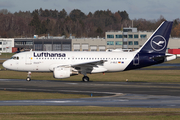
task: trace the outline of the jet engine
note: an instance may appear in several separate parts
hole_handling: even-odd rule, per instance
[[[60,79],[67,78],[68,78],[72,75],[78,75],[78,72],[73,70],[72,68],[68,67],[56,67],[58,68],[54,68],[53,74],[54,78]]]

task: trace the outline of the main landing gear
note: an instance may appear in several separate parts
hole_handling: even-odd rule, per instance
[[[82,79],[83,82],[89,82],[89,77],[87,75],[87,70],[84,68],[81,69],[81,74],[85,75],[84,76]]]
[[[82,79],[83,82],[89,82],[89,77],[88,76],[84,76]]]
[[[28,74],[26,80],[27,81],[31,81],[31,72],[28,72]]]

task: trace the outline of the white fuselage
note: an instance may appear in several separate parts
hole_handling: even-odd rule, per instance
[[[10,59],[3,63],[3,66],[6,66],[7,69],[21,71],[27,71],[46,72],[53,71],[53,68],[59,66],[71,66],[80,64],[84,63],[88,63],[90,62],[104,60],[105,62],[101,65],[97,65],[97,67],[93,67],[93,69],[92,73],[104,72],[123,71],[129,64],[133,59],[137,52],[73,52],[53,51],[49,52],[45,51],[41,51],[39,52],[35,51],[31,51],[29,52],[25,52],[19,53],[13,56],[15,58]]]

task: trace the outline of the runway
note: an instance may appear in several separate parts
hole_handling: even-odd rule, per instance
[[[0,90],[19,91],[43,92],[54,92],[76,94],[86,94],[93,97],[85,98],[75,99],[71,99],[37,100],[18,100],[4,101],[0,101],[0,106],[31,106],[29,105],[42,106],[88,106],[123,107],[135,107],[158,108],[180,108],[180,84],[165,84],[157,83],[135,82],[70,82],[62,81],[34,80],[30,82],[23,80],[0,79]]]

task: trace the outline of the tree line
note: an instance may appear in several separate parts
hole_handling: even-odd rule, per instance
[[[54,36],[60,36],[64,35],[64,36],[68,37],[71,35],[75,36],[76,38],[81,37],[103,37],[105,36],[105,32],[110,31],[118,31],[122,30],[123,27],[132,27],[132,22],[133,20],[133,27],[137,27],[138,30],[145,31],[152,31],[156,29],[161,23],[162,21],[167,20],[162,16],[156,20],[137,19],[131,20],[129,17],[129,14],[125,11],[118,11],[114,13],[109,10],[98,10],[93,13],[89,12],[87,15],[81,11],[82,10],[76,9],[72,10],[69,14],[63,9],[61,11],[55,10],[51,10],[45,9],[44,11],[41,7],[40,9],[36,9],[32,12],[28,11],[22,12],[24,11],[14,12],[16,13],[11,13],[6,9],[4,9],[0,10],[0,36],[3,38],[29,37],[31,37],[34,35],[45,36],[49,35]],[[174,37],[180,37],[180,19],[175,19],[174,22],[172,31],[171,35]]]

